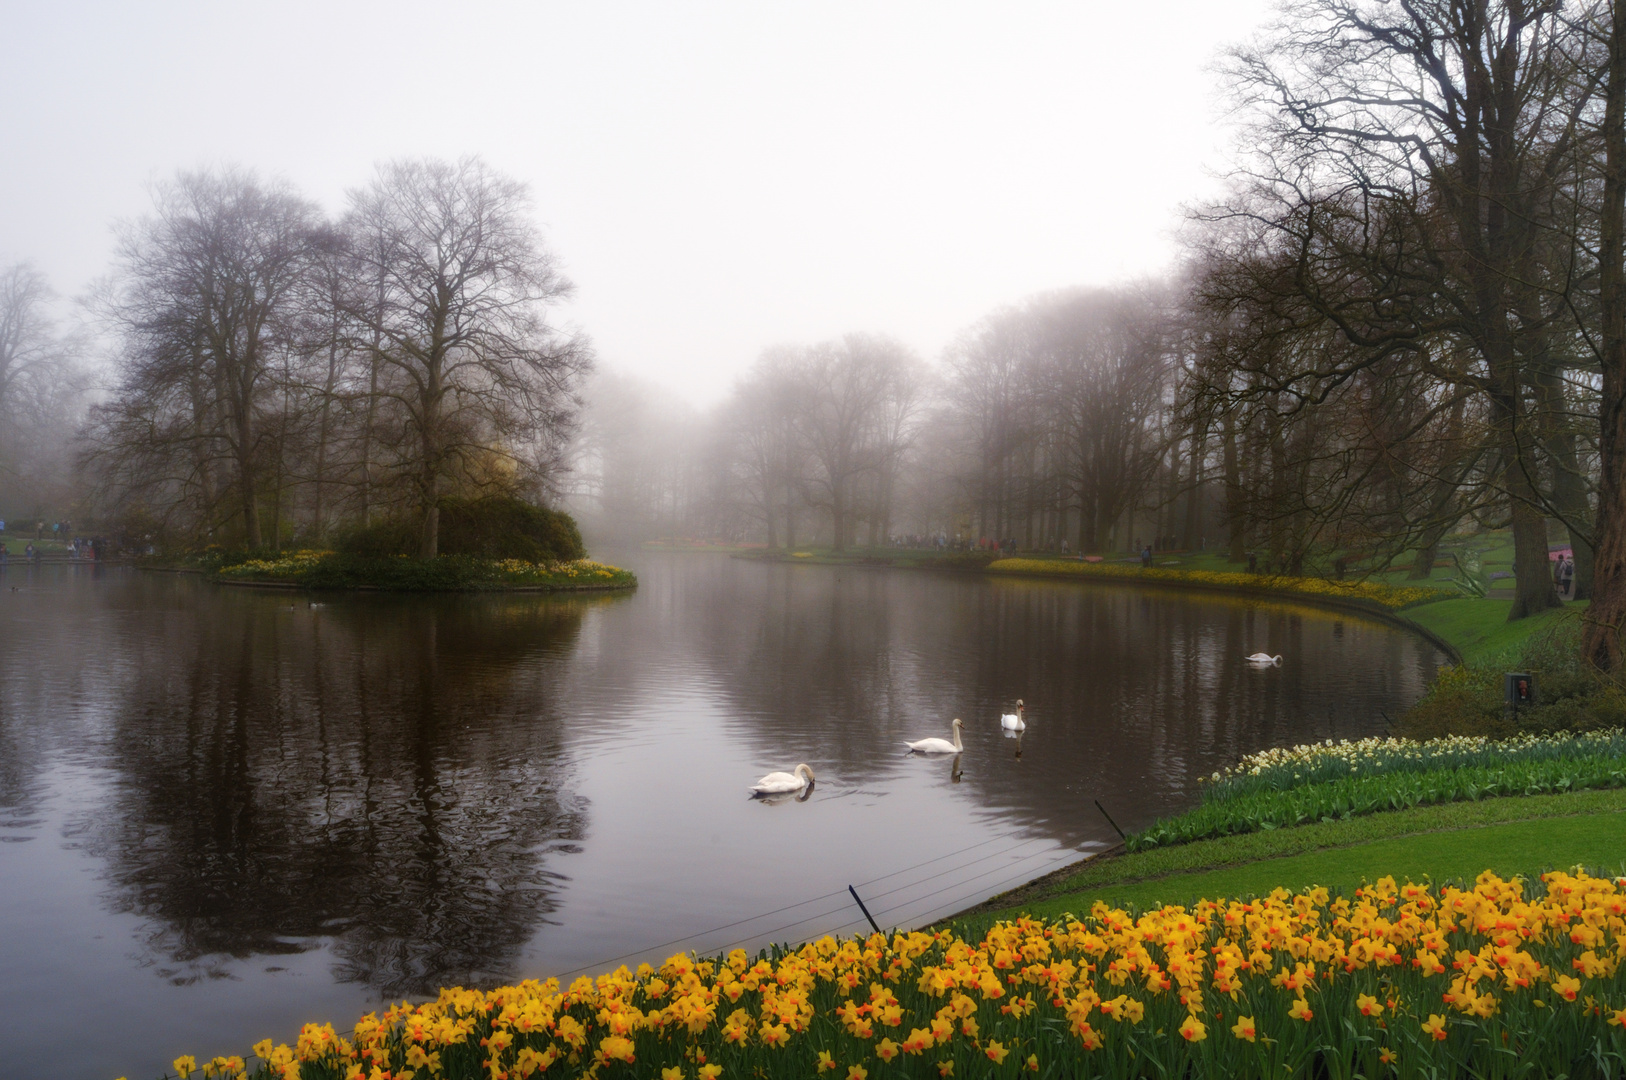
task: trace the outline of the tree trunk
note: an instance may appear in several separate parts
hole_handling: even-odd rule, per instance
[[[1621,629],[1626,620],[1626,272],[1623,268],[1623,221],[1626,217],[1626,5],[1616,1],[1612,14],[1604,123],[1605,163],[1599,238],[1602,390],[1600,405],[1600,478],[1592,600],[1583,634],[1583,655],[1603,671],[1618,671],[1622,663]]]
[[[1186,502],[1182,533],[1182,546],[1193,552],[1198,548],[1202,534],[1202,467],[1206,449],[1206,426],[1200,422],[1195,425],[1191,434],[1189,471],[1186,487]]]
[[[1228,536],[1228,561],[1233,562],[1244,562],[1246,558],[1246,523],[1244,518],[1243,497],[1237,448],[1234,415],[1228,412],[1223,419],[1222,434],[1223,467]]]
[[[422,531],[420,549],[420,558],[428,561],[438,557],[438,546],[440,478],[441,469],[439,420],[441,387],[439,364],[425,364],[428,369],[424,397],[421,410],[423,463],[419,484],[422,503]]]
[[[1555,365],[1538,304],[1533,297],[1526,302],[1523,321],[1538,328],[1531,333],[1537,344],[1531,349],[1532,371],[1541,440],[1552,471],[1550,502],[1557,515],[1565,525],[1571,544],[1574,565],[1573,600],[1590,598],[1593,569],[1592,532],[1593,516],[1585,481],[1577,453],[1575,433],[1568,421],[1569,409],[1564,387],[1563,373]]]
[[[1514,545],[1515,598],[1508,616],[1509,621],[1521,619],[1560,605],[1561,601],[1551,580],[1545,517],[1536,501],[1537,494],[1530,475],[1531,463],[1518,435],[1519,408],[1516,388],[1510,391],[1507,385],[1513,381],[1510,375],[1490,395],[1502,447]]]
[[[252,425],[246,411],[239,409],[237,419],[238,469],[244,519],[246,546],[251,550],[258,550],[263,544],[261,523],[255,490],[257,477],[252,455]]]
[[[844,492],[840,484],[832,483],[831,503],[833,538],[833,547],[836,552],[842,552],[846,549],[847,529],[848,525],[846,511],[844,504]]]
[[[329,359],[323,394],[318,433],[318,440],[315,466],[312,531],[313,539],[319,544],[325,537],[325,509],[324,500],[327,458],[331,424],[331,403],[337,368],[337,345],[335,341],[329,345]],[[337,338],[337,326],[332,331]]]
[[[1502,457],[1507,496],[1510,504],[1514,552],[1515,598],[1507,619],[1511,622],[1562,605],[1550,574],[1545,517],[1541,509],[1533,476],[1536,467],[1532,447],[1525,445],[1520,382],[1516,356],[1508,327],[1511,313],[1499,304],[1504,284],[1485,271],[1477,290],[1479,311],[1489,313],[1483,325],[1484,338],[1479,345],[1491,376],[1488,392],[1492,420]]]

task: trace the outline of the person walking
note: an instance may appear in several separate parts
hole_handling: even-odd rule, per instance
[[[1562,560],[1561,583],[1561,593],[1565,600],[1574,600],[1574,565],[1572,557],[1567,556]]]

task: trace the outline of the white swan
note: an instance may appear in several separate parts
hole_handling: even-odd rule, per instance
[[[1001,725],[1003,729],[1017,731],[1025,731],[1024,710],[1023,700],[1018,699],[1016,703],[1016,712],[1003,714],[1001,718]]]
[[[814,774],[809,766],[804,763],[796,766],[793,772],[772,772],[761,778],[749,791],[754,795],[766,795],[781,794],[798,791],[814,784]]]
[[[1247,657],[1247,661],[1254,664],[1263,665],[1280,665],[1282,661],[1282,656],[1278,654],[1273,656],[1262,652],[1258,652]]]
[[[957,717],[952,724],[953,741],[935,737],[905,743],[910,752],[928,754],[941,753],[961,753],[963,749],[960,732],[963,722]]]

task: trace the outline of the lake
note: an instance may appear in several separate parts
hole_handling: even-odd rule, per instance
[[[9,567],[0,585],[0,1077],[155,1077],[178,1054],[238,1054],[266,1035],[290,1043],[304,1021],[347,1023],[386,1000],[433,995],[437,987],[594,972],[687,949],[712,951],[866,928],[846,889],[853,884],[883,926],[912,926],[956,911],[1116,841],[1095,799],[1127,830],[1195,802],[1199,779],[1257,748],[1373,734],[1417,698],[1446,657],[1424,639],[1379,621],[1297,605],[1125,586],[987,579],[951,573],[757,563],[713,555],[604,554],[640,574],[636,593],[587,597],[317,595],[213,586],[194,577],[90,566]],[[802,762],[818,776],[806,801],[753,802],[745,791],[760,775]],[[925,758],[905,754],[903,741],[948,733],[952,718],[965,719],[963,755]],[[997,716],[1022,697],[1029,727],[1020,741],[1001,732]],[[1281,668],[1253,669],[1242,657],[1260,650],[1285,656]]]

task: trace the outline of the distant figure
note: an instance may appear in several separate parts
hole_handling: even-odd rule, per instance
[[[1340,556],[1335,559],[1334,567],[1336,580],[1341,581],[1345,580],[1346,570],[1347,565],[1345,556]]]
[[[1573,599],[1574,591],[1574,563],[1572,557],[1566,557],[1562,560],[1561,583],[1561,592],[1565,599]]]
[[[1144,545],[1141,550],[1141,561],[1143,568],[1150,568],[1153,564],[1153,553],[1151,545]]]
[[[38,553],[33,543],[29,542],[25,549],[25,558],[31,562],[36,562],[38,558]]]
[[[1251,551],[1247,553],[1247,571],[1250,573],[1258,573],[1258,567],[1257,554]]]

